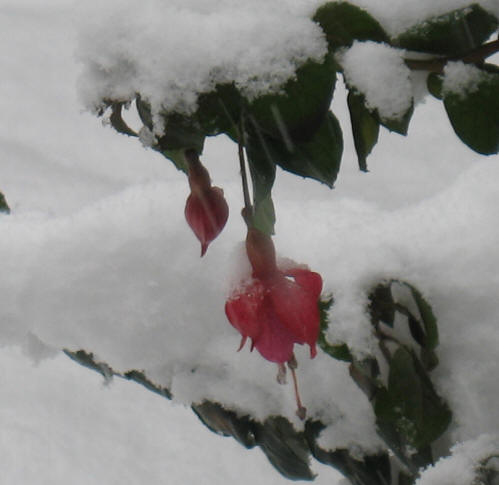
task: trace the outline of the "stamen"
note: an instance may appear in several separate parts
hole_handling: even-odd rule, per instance
[[[302,422],[306,417],[307,410],[303,405],[300,398],[297,379],[296,373],[295,371],[297,367],[297,362],[294,354],[288,362],[288,367],[290,368],[293,380],[295,395],[297,405],[297,409],[296,414],[299,418]]]

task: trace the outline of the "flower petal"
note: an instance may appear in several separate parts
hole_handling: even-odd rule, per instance
[[[310,292],[318,299],[322,291],[323,282],[322,281],[322,277],[318,273],[310,271],[311,270],[300,268],[291,268],[284,272],[285,275],[293,277],[298,285]]]
[[[265,288],[259,280],[254,280],[252,283],[233,293],[227,301],[225,307],[225,313],[231,324],[240,332],[243,337],[249,337],[254,340],[259,336],[261,332],[262,320],[261,315],[263,302],[265,295]]]
[[[307,343],[312,347],[316,342],[319,334],[320,318],[318,303],[318,297],[316,291],[309,291],[297,283],[282,276],[274,281],[270,293],[270,295],[276,314],[280,321],[293,336],[296,343]]]
[[[185,211],[185,217],[192,230],[201,243],[201,256],[203,256],[209,244],[219,235],[226,223],[229,210],[222,191],[219,187],[211,187],[201,192],[194,192],[190,194],[186,202]]]
[[[254,340],[254,346],[264,358],[272,362],[280,363],[284,363],[291,359],[293,353],[294,339],[292,334],[282,324],[270,305],[264,305],[265,311],[261,313],[262,323],[261,328],[261,332],[258,338]]]

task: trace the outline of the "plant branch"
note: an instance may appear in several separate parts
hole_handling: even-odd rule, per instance
[[[459,57],[445,57],[421,60],[423,59],[404,59],[405,64],[412,70],[421,70],[438,73],[442,73],[446,64],[451,61],[461,61],[465,63],[481,63],[488,57],[498,52],[499,52],[499,39],[498,39],[482,45],[463,56]]]

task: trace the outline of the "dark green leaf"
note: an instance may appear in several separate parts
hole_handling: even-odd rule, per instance
[[[418,319],[416,319],[413,315],[409,313],[408,316],[408,321],[410,332],[414,340],[422,347],[426,347],[426,336],[424,332]]]
[[[111,381],[115,373],[110,366],[103,362],[98,362],[94,357],[93,353],[82,350],[74,351],[70,351],[65,349],[64,353],[73,360],[81,365],[97,372],[103,376],[106,381]]]
[[[0,192],[0,213],[5,213],[9,214],[10,213],[10,209],[4,196],[3,193]]]
[[[367,171],[367,157],[371,152],[378,140],[379,129],[380,123],[372,113],[366,107],[363,95],[358,94],[350,89],[347,99],[355,148],[356,150],[360,170]]]
[[[451,413],[447,406],[436,393],[429,379],[420,363],[411,351],[401,346],[394,354],[391,361],[387,389],[381,389],[376,396],[375,411],[378,426],[385,429],[390,434],[397,433],[401,438],[401,444],[422,451],[441,435],[447,428],[451,419]]]
[[[163,116],[164,126],[164,135],[158,139],[158,145],[161,151],[170,150],[183,150],[192,149],[196,150],[199,155],[203,149],[205,135],[193,120],[186,116],[174,113]]]
[[[388,41],[388,36],[378,22],[369,14],[365,10],[346,2],[328,2],[317,10],[313,18],[315,22],[319,23],[326,34],[326,36],[330,50],[333,51],[341,47],[347,47],[351,46],[354,40],[364,41],[369,40],[380,42],[384,42]]]
[[[412,117],[414,110],[414,106],[412,102],[410,108],[400,117],[391,119],[387,118],[381,118],[378,114],[378,119],[381,125],[382,125],[389,130],[405,136],[407,134],[410,121]]]
[[[345,449],[325,450],[318,445],[317,439],[321,432],[326,427],[319,421],[308,420],[305,425],[305,435],[311,451],[314,457],[321,463],[334,467],[348,479],[353,485],[386,485],[391,483],[391,473],[390,460],[387,452],[381,452],[376,455],[366,455],[361,458],[352,456],[349,451]]]
[[[122,377],[135,382],[141,385],[150,391],[155,393],[168,399],[172,399],[172,395],[168,388],[158,386],[148,379],[143,371],[132,370],[123,374]]]
[[[189,149],[194,149],[199,155],[203,149],[205,136],[200,127],[198,122],[192,118],[175,113],[171,113],[163,116],[164,128],[164,135],[157,139],[156,144],[151,147],[160,152],[164,156],[173,162],[178,169],[187,173],[187,166],[184,155],[185,151]],[[139,96],[136,99],[136,105],[137,111],[142,122],[149,130],[153,130],[153,120],[150,105]]]
[[[427,86],[428,90],[435,98],[439,99],[443,99],[442,86],[443,88],[443,80],[442,76],[436,73],[430,73],[427,78]]]
[[[111,115],[109,120],[111,124],[119,133],[134,137],[138,136],[136,132],[131,129],[122,118],[122,111],[123,103],[113,103],[111,107],[112,111]]]
[[[279,141],[268,138],[266,146],[275,163],[285,170],[304,177],[312,178],[332,187],[339,171],[343,147],[343,142],[341,128],[335,116],[329,112],[313,138],[303,143],[295,143],[289,146]]]
[[[288,420],[282,417],[278,416],[266,419],[263,424],[256,423],[255,430],[255,437],[256,441],[269,460],[282,475],[292,480],[314,480],[314,475],[309,466],[310,456],[310,452],[306,441],[303,434],[296,431]]]
[[[453,128],[458,137],[469,147],[480,154],[489,155],[499,153],[499,75],[482,71],[482,80],[464,94],[448,92],[444,94],[444,105]]]
[[[374,358],[368,358],[361,361],[352,359],[352,363],[349,367],[349,373],[353,380],[364,393],[371,402],[380,390],[380,384],[378,380],[379,372],[379,366],[377,362]]]
[[[425,348],[421,348],[420,358],[423,366],[427,371],[431,371],[432,370],[438,365],[439,361],[439,360],[434,350],[429,350]]]
[[[281,93],[262,96],[251,102],[249,108],[250,115],[264,133],[282,142],[288,146],[308,140],[313,136],[322,122],[330,107],[336,80],[336,71],[332,56],[326,56],[323,63],[309,61],[296,71],[296,77],[285,84]]]
[[[178,150],[163,150],[155,146],[154,148],[162,154],[166,158],[173,162],[173,163],[177,169],[187,174],[188,170],[187,162],[185,158],[185,150],[182,149]]]
[[[495,17],[476,4],[458,9],[439,16],[433,17],[415,25],[394,39],[394,44],[409,50],[425,52],[449,56],[460,56],[474,49],[486,41],[497,28],[498,23]]]
[[[413,485],[414,483],[414,477],[404,472],[400,471],[398,477],[398,484],[396,485]]]
[[[146,102],[138,95],[135,101],[137,111],[142,122],[149,130],[153,131],[153,122],[151,110],[149,103]]]
[[[391,292],[391,282],[387,284],[383,283],[376,286],[369,296],[369,310],[372,323],[376,326],[380,321],[391,327],[393,327],[395,316],[396,305]]]
[[[439,340],[437,320],[429,303],[424,298],[420,292],[412,285],[404,283],[410,290],[419,311],[424,327],[425,338],[424,339],[426,349],[433,350],[438,346]]]
[[[196,112],[193,116],[198,123],[204,134],[208,136],[217,135],[221,133],[226,133],[234,139],[237,139],[238,125],[243,109],[245,102],[240,93],[233,83],[227,84],[217,85],[212,92],[200,94],[198,101],[198,108]]]
[[[239,417],[234,411],[228,410],[218,403],[208,401],[204,401],[200,404],[193,404],[192,409],[201,421],[204,424],[213,432],[226,436],[232,436],[240,443],[247,448],[251,448],[255,446],[254,429],[254,423],[246,416]]]

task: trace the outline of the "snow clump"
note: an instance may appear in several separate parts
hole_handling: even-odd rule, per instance
[[[377,110],[382,119],[399,119],[410,109],[412,102],[412,87],[409,68],[404,64],[403,51],[394,49],[386,45],[373,42],[356,42],[338,58],[344,70],[344,75],[347,83],[365,96],[367,106],[373,110]]]

